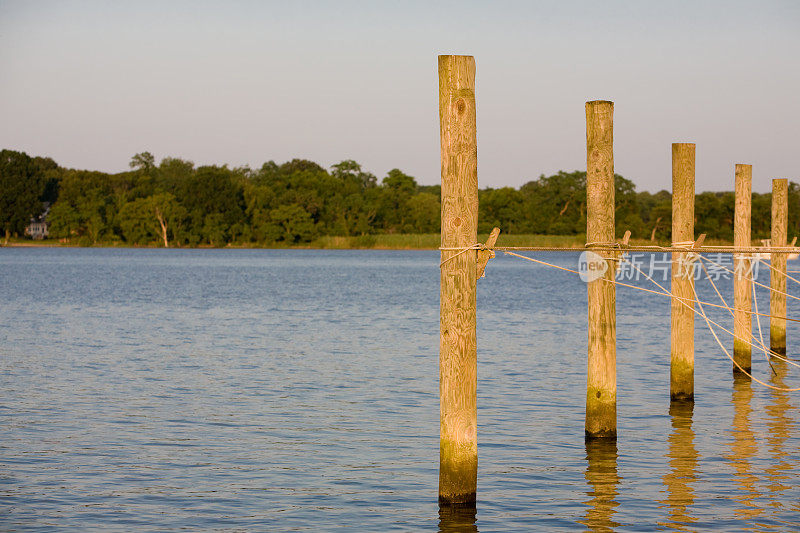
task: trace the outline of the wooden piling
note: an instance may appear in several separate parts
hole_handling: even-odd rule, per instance
[[[688,252],[672,252],[672,264],[671,291],[674,295],[671,300],[671,350],[670,395],[672,401],[694,401],[694,280],[693,263]],[[695,143],[672,143],[672,181],[673,185],[672,206],[672,243],[694,242],[695,159]]]
[[[465,252],[442,250],[440,309],[440,457],[439,500],[440,504],[462,504],[475,502],[477,482],[477,420],[476,397],[477,379],[476,356],[476,290],[477,250],[471,249]],[[438,58],[441,153],[441,248],[465,248],[477,243],[478,202],[475,85],[475,62],[472,56],[449,56]]]
[[[752,327],[751,317],[752,287],[751,261],[749,254],[734,254],[734,359],[735,363],[733,369],[734,374],[751,371],[751,345],[747,342],[751,339]],[[734,247],[751,247],[751,232],[752,166],[747,164],[735,164],[735,202],[734,225]]]
[[[611,260],[615,253],[597,250],[598,255],[605,259],[608,266],[602,275],[603,279],[596,279],[588,282],[588,360],[585,433],[586,439],[601,438],[616,438],[616,327],[614,275],[616,271],[615,265]],[[615,231],[614,217],[615,211],[614,190],[613,131],[613,102],[605,101],[586,102],[587,176],[587,242],[606,244],[614,241]]]
[[[787,312],[786,287],[787,255],[783,253],[771,253],[770,258],[770,285],[773,290],[770,293],[770,349],[780,355],[786,355],[786,319],[776,317],[785,317]],[[781,247],[786,246],[788,225],[788,179],[772,179],[771,239],[771,246]]]

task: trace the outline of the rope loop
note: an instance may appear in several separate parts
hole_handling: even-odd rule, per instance
[[[692,246],[694,245],[695,241],[680,241],[676,242],[672,242],[671,245],[672,248],[679,248],[684,249],[688,248],[686,251],[686,255],[681,258],[681,261],[687,266],[696,262],[699,258],[699,253],[694,251],[690,251]]]
[[[466,247],[440,247],[439,250],[442,251],[456,251],[457,253],[444,260],[440,262],[440,268],[446,263],[455,258],[471,250],[489,250],[490,248],[486,247],[485,244],[480,243],[476,243]]]

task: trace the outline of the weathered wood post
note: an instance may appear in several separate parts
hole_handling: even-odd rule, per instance
[[[440,456],[439,503],[458,504],[475,502],[477,482],[477,418],[476,397],[477,379],[476,356],[476,290],[477,250],[471,249],[465,252],[442,250],[440,309]],[[477,243],[478,202],[475,85],[475,63],[473,57],[448,55],[438,58],[440,118],[442,198],[441,209],[441,248],[468,248]]]
[[[752,289],[751,262],[748,254],[734,254],[734,366],[733,370],[734,374],[751,371],[751,345],[747,342],[751,339],[752,329],[751,317]],[[751,247],[751,236],[752,166],[747,164],[735,164],[735,202],[734,225],[734,247]]]
[[[672,265],[671,291],[674,295],[671,300],[671,350],[670,395],[672,401],[683,400],[694,401],[694,280],[693,263],[688,252],[672,252]],[[672,143],[672,181],[673,185],[672,206],[672,244],[694,242],[695,162],[695,143]]]
[[[787,255],[783,253],[772,253],[770,257],[771,266],[770,273],[770,285],[773,290],[770,293],[770,349],[780,355],[786,355],[786,319],[777,317],[785,317],[787,312],[786,287]],[[773,179],[771,219],[771,246],[781,247],[786,246],[788,225],[788,179]]]
[[[588,282],[588,364],[585,433],[586,438],[616,438],[616,336],[615,287],[613,283],[616,270],[615,265],[610,259],[614,258],[614,252],[598,250],[598,254],[608,265],[601,277]],[[587,243],[612,243],[615,236],[615,212],[613,142],[613,102],[605,101],[586,102],[587,176]]]

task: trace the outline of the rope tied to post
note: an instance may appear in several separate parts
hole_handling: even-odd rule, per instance
[[[654,290],[626,283],[614,279],[600,278],[604,281],[612,284],[662,296],[674,298],[682,305],[688,307],[690,303],[696,303],[700,309],[692,309],[693,313],[704,319],[712,335],[723,353],[744,373],[760,384],[771,389],[786,392],[799,392],[800,388],[776,387],[757,378],[738,365],[730,353],[724,346],[718,336],[716,328],[748,344],[753,348],[775,358],[794,366],[800,366],[795,361],[774,352],[767,347],[763,339],[759,340],[754,333],[750,333],[749,339],[740,337],[730,330],[708,317],[703,307],[713,307],[725,309],[732,314],[737,309],[726,303],[713,282],[712,277],[701,261],[701,266],[712,286],[722,300],[722,305],[701,300],[693,286],[693,297],[687,298],[678,297],[657,282],[631,262],[631,266],[661,290]],[[472,249],[488,251],[496,250],[521,259],[574,274],[580,274],[576,270],[564,267],[513,252],[518,247],[495,247],[477,243],[468,247],[454,248],[439,248],[445,251],[456,251],[458,255]],[[702,238],[697,241],[675,242],[669,247],[665,247],[667,251],[687,252],[693,256],[693,262],[700,259],[730,272],[734,271],[699,254],[698,244],[702,242]],[[619,253],[628,249],[624,243],[588,242],[586,248],[601,248]],[[769,313],[761,313],[756,309],[750,313],[757,316],[781,318],[788,321],[800,322],[800,319],[773,315]],[[783,291],[776,291],[767,286],[754,281],[754,284],[776,292],[780,292],[791,298],[800,299]],[[627,261],[624,257],[620,261]]]
[[[485,276],[485,268],[489,260],[495,257],[494,246],[501,230],[495,226],[489,235],[485,244],[481,243],[477,243],[464,247],[440,247],[439,251],[456,251],[457,253],[440,262],[440,268],[449,261],[473,249],[477,251],[477,278],[481,278]]]
[[[695,263],[700,259],[700,254],[694,250],[696,243],[695,241],[674,241],[670,244],[673,249],[673,253],[677,251],[685,250],[685,253],[677,260],[680,265],[681,271],[687,274],[694,274]],[[699,242],[702,242],[703,235]]]
[[[442,251],[453,251],[457,252],[457,253],[440,262],[440,268],[446,263],[467,252],[471,250],[481,250],[486,249],[485,245],[481,243],[477,243],[464,247],[440,247],[439,250]]]
[[[592,252],[595,250],[599,250],[611,252],[611,257],[603,257],[603,260],[615,263],[621,263],[626,254],[621,251],[628,248],[628,240],[630,236],[630,232],[626,232],[625,237],[622,243],[614,241],[606,242],[599,241],[587,242],[584,246],[585,250]]]
[[[587,242],[584,246],[584,248],[589,249],[595,248],[602,249],[620,249],[624,246],[618,242],[604,242],[598,241],[596,242]]]

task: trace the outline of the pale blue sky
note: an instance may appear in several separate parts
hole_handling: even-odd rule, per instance
[[[176,156],[202,163],[260,166],[264,161],[303,157],[328,165],[350,157],[381,177],[397,166],[426,184],[439,183],[437,54],[468,53],[476,57],[480,186],[517,186],[544,173],[585,168],[584,101],[604,98],[615,101],[615,155],[617,172],[633,180],[641,191],[671,187],[670,142],[697,142],[697,190],[732,190],[735,162],[753,163],[755,191],[768,191],[773,176],[800,180],[800,2],[633,2],[356,2],[31,2],[0,1],[0,146],[53,157],[62,165],[115,172],[125,170],[132,154],[149,149],[157,158]]]

